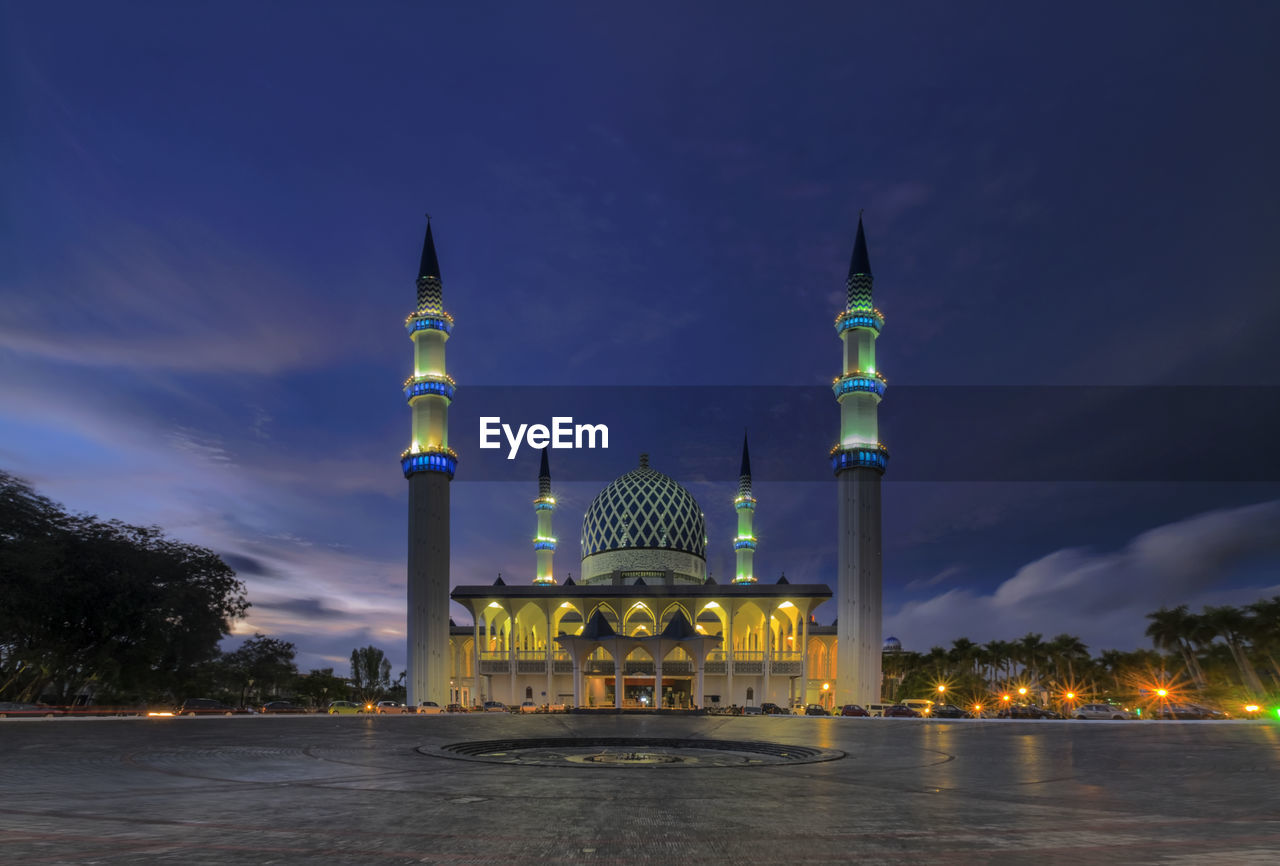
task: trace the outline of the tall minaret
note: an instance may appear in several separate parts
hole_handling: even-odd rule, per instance
[[[872,277],[864,231],[860,215],[847,284],[847,305],[835,321],[844,348],[843,374],[833,381],[833,390],[840,407],[840,440],[830,453],[838,487],[838,602],[836,705],[879,703],[881,684],[881,617],[882,595],[881,546],[881,479],[886,467],[888,451],[879,441],[877,412],[886,384],[876,366],[875,344],[885,319],[872,303]]]
[[[753,569],[754,552],[757,546],[757,540],[753,532],[753,524],[756,501],[752,494],[752,487],[747,438],[745,431],[739,480],[739,490],[734,502],[738,518],[738,528],[734,543],[736,558],[735,584],[756,583]]]
[[[551,482],[548,457],[548,448],[543,447],[541,457],[541,463],[538,480],[539,486],[539,496],[534,502],[537,525],[537,534],[533,541],[537,561],[536,566],[536,575],[532,583],[538,585],[555,585],[553,565],[553,556],[556,549],[557,540],[552,533],[552,514],[557,503],[551,493]]]
[[[442,307],[442,283],[429,217],[417,281],[417,305],[405,323],[414,347],[414,374],[405,381],[404,390],[412,415],[412,443],[401,456],[402,469],[409,483],[408,605],[407,640],[408,647],[407,700],[411,706],[429,700],[443,706],[449,703],[450,486],[457,464],[457,456],[448,446],[448,411],[455,391],[453,379],[446,373],[445,348],[454,320]]]

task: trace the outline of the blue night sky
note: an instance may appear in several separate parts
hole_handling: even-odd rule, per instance
[[[448,363],[464,412],[468,386],[542,386],[544,423],[576,385],[757,388],[763,396],[826,386],[841,364],[834,328],[859,211],[864,209],[878,304],[888,319],[878,353],[890,386],[880,416],[889,448],[906,441],[959,473],[912,471],[912,450],[895,451],[885,483],[885,628],[914,650],[965,635],[977,640],[1078,633],[1092,649],[1145,645],[1143,615],[1163,604],[1245,603],[1280,592],[1280,474],[1273,458],[1255,476],[1171,472],[1124,480],[1084,467],[1043,476],[984,475],[986,433],[1054,455],[1059,386],[1115,386],[1135,395],[1159,385],[1169,408],[1086,431],[1106,449],[1137,454],[1164,434],[1250,462],[1275,446],[1280,385],[1280,114],[1275,111],[1280,6],[1261,4],[6,4],[0,13],[0,464],[73,510],[154,525],[223,554],[247,582],[253,607],[237,634],[258,630],[296,642],[301,666],[343,669],[353,646],[376,643],[403,667],[406,486],[396,459],[408,442],[409,416],[399,385],[412,368],[403,325],[429,210],[455,326]],[[714,572],[728,574],[739,439],[745,425],[755,462],[775,470],[757,483],[758,576],[834,582],[835,485],[822,479],[825,450],[809,453],[814,431],[834,441],[836,403],[803,430],[723,412],[723,426],[691,443],[634,399],[634,430],[623,417],[606,464],[575,473],[575,452],[554,453],[558,576],[576,571],[580,514],[606,480],[631,468],[638,450],[687,483],[707,514]],[[453,583],[532,580],[536,457],[526,453],[515,475],[456,423],[451,436],[464,456],[453,488]],[[1028,386],[1039,395],[1024,410],[907,412],[918,392]],[[1254,439],[1242,445],[1222,431],[1219,393],[1240,397],[1231,415]]]

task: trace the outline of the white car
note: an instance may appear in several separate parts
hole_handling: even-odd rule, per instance
[[[431,701],[422,701],[416,709],[416,714],[441,714],[443,711],[441,707],[436,703]]]
[[[921,714],[921,716],[929,716],[934,705],[934,701],[927,699],[905,699],[898,701],[899,704],[904,705]]]
[[[521,703],[520,708],[520,713],[533,713],[538,712],[538,706],[531,700],[526,700]]]
[[[1072,715],[1073,718],[1083,720],[1090,719],[1095,720],[1099,719],[1112,720],[1137,719],[1136,714],[1121,707],[1103,703],[1092,703],[1079,706]]]

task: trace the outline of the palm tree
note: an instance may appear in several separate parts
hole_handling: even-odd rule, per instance
[[[1198,689],[1206,688],[1205,677],[1192,648],[1193,636],[1198,632],[1199,618],[1189,613],[1186,604],[1171,609],[1163,607],[1153,613],[1147,614],[1146,618],[1152,621],[1144,633],[1152,639],[1155,648],[1168,652],[1176,651],[1182,656],[1185,668]]]
[[[1244,645],[1246,635],[1252,628],[1251,618],[1241,609],[1229,606],[1205,607],[1203,617],[1206,627],[1212,629],[1215,636],[1223,638],[1240,670],[1243,686],[1255,695],[1261,695],[1263,691],[1261,682],[1249,658]]]
[[[1273,678],[1280,684],[1280,663],[1277,662],[1276,653],[1280,648],[1280,596],[1256,602],[1247,607],[1253,613],[1250,640],[1255,649],[1263,654],[1271,665]]]
[[[1040,678],[1040,666],[1047,657],[1047,648],[1042,639],[1041,633],[1029,633],[1015,643],[1025,673],[1032,682],[1038,682]]]
[[[1087,646],[1076,636],[1064,633],[1053,638],[1047,646],[1047,652],[1049,657],[1053,662],[1056,678],[1059,682],[1063,681],[1062,668],[1065,663],[1067,671],[1067,680],[1075,682],[1074,663],[1090,660]]]
[[[974,672],[979,646],[966,637],[953,640],[952,648],[948,654],[949,660],[965,672],[970,674]]]

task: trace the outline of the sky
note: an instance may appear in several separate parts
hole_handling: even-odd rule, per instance
[[[1075,633],[1093,650],[1146,646],[1144,615],[1163,605],[1242,604],[1280,593],[1280,351],[1280,131],[1276,4],[1087,3],[1070,6],[830,3],[576,4],[228,4],[4,4],[0,10],[0,465],[70,509],[148,525],[219,552],[246,583],[253,606],[225,647],[257,631],[296,642],[300,667],[346,667],[352,647],[376,644],[403,667],[407,487],[397,464],[410,432],[401,386],[413,360],[404,325],[429,211],[454,328],[447,363],[459,386],[451,438],[462,459],[452,490],[454,585],[532,580],[536,455],[477,450],[476,407],[493,404],[518,423],[608,418],[615,442],[606,453],[555,452],[557,576],[574,573],[581,515],[599,488],[650,452],[653,466],[685,482],[707,514],[711,571],[729,573],[741,431],[751,429],[761,579],[835,583],[835,491],[826,457],[839,417],[827,388],[842,359],[834,328],[859,215],[863,214],[884,328],[877,359],[889,383],[880,421],[892,458],[884,484],[885,630],[909,647]]]

